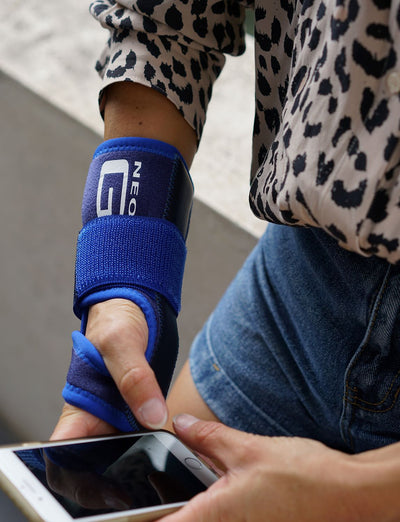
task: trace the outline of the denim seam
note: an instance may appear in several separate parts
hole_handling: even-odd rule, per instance
[[[355,415],[355,409],[351,407],[350,416],[350,417],[347,429],[347,433],[348,443],[350,447],[350,448],[354,453],[355,444],[354,437],[350,429],[353,423]],[[350,405],[350,403],[348,403],[348,408]]]
[[[367,403],[361,399],[357,398],[358,387],[350,387],[349,380],[350,380],[352,371],[358,361],[365,350],[367,346],[377,319],[378,313],[380,310],[383,299],[386,292],[389,280],[389,275],[391,271],[391,267],[389,266],[386,272],[384,280],[380,290],[377,295],[378,299],[373,308],[373,315],[369,322],[367,336],[355,359],[351,363],[346,373],[345,388],[343,399],[344,402],[347,407],[351,407],[350,416],[346,428],[345,425],[345,414],[347,408],[343,409],[340,421],[342,436],[348,443],[354,452],[354,439],[351,433],[351,427],[353,423],[355,415],[355,407],[363,410],[375,412],[375,410],[369,409],[355,402],[357,400]],[[394,379],[390,388],[382,402],[386,400],[396,380]],[[350,401],[349,394],[351,391],[355,394],[354,398]],[[387,411],[394,407],[395,402],[394,401]],[[400,390],[397,390],[396,397],[397,397]],[[378,410],[378,412],[383,412],[383,410]]]
[[[369,323],[368,330],[367,338],[365,340],[356,357],[352,362],[348,369],[345,384],[345,393],[344,400],[352,404],[357,400],[366,404],[373,405],[378,405],[384,403],[390,393],[391,389],[393,388],[394,382],[400,372],[396,376],[393,380],[392,384],[389,389],[384,398],[384,399],[376,403],[369,402],[357,397],[357,393],[358,391],[357,387],[351,388],[349,382],[351,375],[353,369],[364,352],[367,346],[369,341],[372,334],[373,329],[375,325],[378,313],[380,310],[383,298],[385,295],[387,289],[391,267],[389,267],[386,273],[384,283],[379,293],[379,297],[377,302],[374,308],[373,316]],[[354,391],[355,396],[351,401],[348,397],[348,391],[350,390]]]
[[[283,427],[274,422],[273,418],[269,416],[261,409],[251,401],[227,374],[220,363],[218,358],[215,353],[212,347],[210,336],[211,325],[212,319],[212,315],[206,329],[206,345],[208,348],[209,353],[211,357],[215,362],[218,367],[218,370],[224,378],[225,382],[241,399],[245,401],[248,406],[252,409],[257,416],[260,416],[267,421],[269,425],[274,426],[281,431],[283,431]],[[287,432],[286,433],[287,436],[291,436],[291,433]]]
[[[364,411],[366,411],[374,413],[385,413],[391,410],[395,405],[397,401],[398,396],[400,392],[400,387],[399,387],[396,392],[393,400],[391,404],[391,405],[384,409],[378,409],[368,408],[356,402],[356,400],[358,400],[362,401],[361,399],[357,399],[354,401],[352,401],[346,398],[345,399],[347,403],[360,409]],[[374,402],[369,404],[374,405]],[[400,372],[396,375],[396,377],[398,376]]]

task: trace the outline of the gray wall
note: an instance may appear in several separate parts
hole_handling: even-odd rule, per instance
[[[5,75],[0,72],[0,165],[0,287],[1,291],[0,308],[1,355],[0,372],[0,418],[22,439],[47,439],[62,405],[61,393],[70,355],[70,332],[80,326],[71,312],[76,234],[80,227],[80,209],[82,192],[91,155],[101,138],[47,103]],[[181,342],[180,365],[196,332],[201,326],[252,247],[256,240],[200,202],[195,201],[188,247],[188,257],[184,282],[183,309],[179,319]]]

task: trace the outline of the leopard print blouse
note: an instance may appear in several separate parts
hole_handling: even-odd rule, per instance
[[[97,65],[105,86],[116,81],[135,81],[154,88],[166,95],[178,108],[200,137],[213,84],[223,68],[225,54],[240,55],[245,47],[243,23],[246,9],[253,9],[255,24],[256,108],[254,127],[250,204],[255,215],[272,222],[297,226],[318,226],[336,238],[341,246],[363,255],[375,255],[400,264],[400,58],[400,0],[154,0],[95,0],[91,5],[91,12],[110,32],[109,41]]]

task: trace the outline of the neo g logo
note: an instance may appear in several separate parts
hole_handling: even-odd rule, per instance
[[[119,160],[111,160],[104,162],[101,168],[97,191],[96,206],[97,217],[101,217],[113,214],[113,202],[119,208],[117,212],[121,215],[125,214],[126,201],[128,196],[128,190],[129,162],[123,158]],[[136,197],[139,192],[141,162],[135,161],[129,193],[130,198],[127,211],[127,214],[131,216],[136,214],[137,202]],[[122,185],[119,181],[115,187],[111,186],[110,181],[115,182],[122,175]]]

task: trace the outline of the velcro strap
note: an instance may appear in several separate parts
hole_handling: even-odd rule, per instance
[[[113,287],[143,287],[160,293],[168,300],[177,315],[180,310],[181,292],[186,253],[186,248],[184,240],[178,229],[170,222],[162,219],[138,216],[111,215],[91,220],[82,229],[78,237],[75,278],[74,312],[80,318],[82,314],[81,302],[89,293]]]

